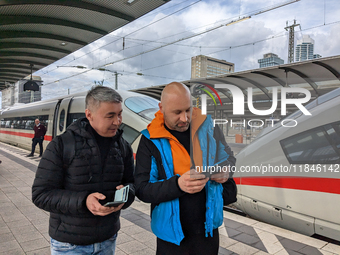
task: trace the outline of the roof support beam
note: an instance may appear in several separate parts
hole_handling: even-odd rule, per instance
[[[284,82],[277,77],[271,74],[265,73],[266,72],[256,71],[251,72],[257,74],[258,74],[269,78],[274,80],[276,82],[283,87],[287,86],[286,85],[285,82]]]
[[[36,16],[11,15],[1,15],[0,18],[0,24],[4,25],[23,24],[45,24],[56,25],[75,28],[92,32],[103,35],[109,34],[107,33],[109,32],[102,30],[89,26],[79,23],[74,22],[67,20],[60,19],[48,17]]]
[[[16,59],[0,59],[0,63],[17,63],[30,65],[31,64],[39,66],[46,66],[46,63],[39,62],[35,61],[26,60]]]
[[[6,57],[11,56],[9,57],[15,56],[19,56],[34,57],[38,58],[47,59],[55,61],[59,60],[59,58],[50,56],[48,55],[39,54],[35,53],[28,52],[16,51],[3,51],[5,52],[1,52],[0,59],[3,57]]]
[[[235,75],[232,75],[228,76],[228,77],[241,79],[253,85],[261,90],[269,99],[270,100],[272,100],[272,98],[269,94],[269,92],[265,87],[258,83],[257,82],[245,77]]]
[[[4,76],[0,77],[0,82],[1,80],[5,82],[6,81],[11,81],[15,82],[19,80],[16,78],[11,77],[7,76]]]
[[[0,47],[0,49],[13,48],[23,48],[23,49],[27,48],[31,48],[36,49],[53,51],[62,53],[67,54],[69,54],[73,52],[71,51],[54,47],[37,44],[27,43],[9,42],[1,42]]]
[[[317,89],[318,87],[316,83],[315,85],[315,82],[311,80],[308,76],[301,72],[295,69],[287,67],[279,67],[279,69],[282,69],[286,71],[284,72],[290,72],[294,73],[300,77],[304,80],[313,88],[315,92],[318,96],[320,95]]]
[[[0,2],[0,6],[19,5],[35,5],[33,4],[42,5],[52,5],[68,7],[72,7],[89,10],[92,11],[102,13],[122,19],[129,21],[131,21],[135,20],[135,18],[129,15],[123,13],[119,11],[110,9],[108,8],[91,3],[77,0],[47,0],[49,1],[43,0],[21,0],[11,1],[1,0]]]
[[[26,69],[24,70],[29,70],[29,74],[31,69],[31,68],[28,64],[27,66],[25,65],[6,64],[1,64],[0,62],[0,70],[2,70],[4,68],[17,69],[21,70]],[[39,68],[35,67],[33,67],[32,70],[35,71],[39,70]]]
[[[87,42],[68,37],[58,35],[54,34],[39,32],[27,31],[7,30],[3,30],[5,31],[0,31],[0,38],[7,38],[5,39],[12,38],[42,38],[55,40],[59,40],[63,42],[76,43],[74,44],[83,45],[87,45]]]
[[[0,72],[0,79],[3,77],[10,77],[14,78],[21,79],[27,75],[10,74],[8,73],[6,74],[1,74]]]
[[[311,63],[316,64],[323,67],[332,73],[336,78],[340,80],[340,73],[332,67],[320,61],[315,61],[317,62],[313,62]]]
[[[0,67],[0,75],[4,73],[15,74],[29,75],[32,73],[28,71],[26,72],[22,70],[5,69],[1,69]]]

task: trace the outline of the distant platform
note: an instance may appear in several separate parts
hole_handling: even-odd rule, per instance
[[[0,254],[39,254],[43,255],[50,254],[48,228],[48,213],[35,207],[31,201],[31,188],[40,157],[27,158],[28,151],[0,142],[0,158],[1,162],[0,169]],[[340,254],[340,246],[306,236],[232,213],[224,211],[224,222],[220,229],[220,245],[219,254],[238,254],[245,255],[256,254],[299,255],[303,254],[314,255],[322,255]],[[121,229],[118,235],[116,255],[144,255],[155,254],[156,244],[156,239],[150,228],[150,205],[137,200],[129,208],[121,212]],[[230,144],[231,148],[236,148],[235,144]]]

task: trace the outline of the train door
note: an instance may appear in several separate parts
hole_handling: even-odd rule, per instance
[[[54,108],[53,121],[52,135],[52,139],[56,136],[57,132],[58,125],[57,127],[58,120],[58,117],[59,109],[62,99],[60,99],[57,103],[55,109]]]
[[[73,99],[73,97],[71,97],[69,98],[62,99],[62,100],[59,105],[59,108],[57,105],[55,117],[56,115],[57,117],[54,123],[55,123],[54,130],[54,136],[60,135],[61,134],[66,131],[67,125],[66,126],[67,120],[67,119],[71,103]]]

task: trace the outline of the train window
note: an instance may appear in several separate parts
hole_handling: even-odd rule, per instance
[[[131,110],[136,113],[138,113],[143,111],[147,109],[156,108],[158,108],[158,101],[152,98],[148,97],[141,97],[135,96],[137,97],[131,97],[126,99],[125,101],[125,105]]]
[[[140,134],[141,133],[131,127],[123,123],[122,125],[121,123],[120,129],[123,130],[123,138],[130,144],[132,144],[135,140]]]
[[[19,129],[25,129],[27,121],[28,121],[27,117],[22,117],[21,126],[20,124]]]
[[[83,112],[81,113],[69,113],[68,116],[67,126],[71,124],[81,118],[84,118],[85,117],[85,113]]]
[[[21,122],[20,117],[19,118],[15,118],[15,120],[14,120],[12,125],[14,129],[18,129],[20,125]]]
[[[31,120],[27,120],[25,124],[25,129],[33,130],[34,124],[35,124],[34,120],[30,119]]]
[[[153,109],[148,109],[143,111],[139,113],[139,115],[146,119],[151,121],[155,116],[155,113],[160,109],[158,108],[151,108]]]
[[[280,142],[284,152],[287,158],[290,163],[299,164],[327,164],[340,163],[340,131],[339,127],[340,123],[334,123],[322,126],[301,133],[282,140]]]
[[[59,121],[59,131],[63,131],[64,127],[65,115],[65,110],[63,109],[60,114]]]
[[[328,135],[333,142],[336,148],[340,150],[340,131],[339,133],[340,124],[336,125],[333,126],[331,125],[326,125],[325,128]]]
[[[2,119],[1,122],[1,127],[4,128],[20,129],[24,129],[33,130],[34,125],[35,123],[35,119],[39,119],[41,123],[45,125],[45,126],[47,130],[49,120],[48,119],[48,115],[43,115],[41,116],[31,116],[17,117]]]
[[[11,128],[11,123],[12,121],[11,120],[7,120],[5,124],[5,128]]]
[[[146,119],[151,120],[154,118],[154,114],[159,110],[158,105],[159,101],[149,97],[141,97],[137,96],[135,97],[131,97],[126,99],[125,102],[126,107]]]

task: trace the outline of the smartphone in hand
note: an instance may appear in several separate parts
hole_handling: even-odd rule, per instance
[[[108,202],[102,206],[109,207],[115,207],[120,206],[118,205],[125,203],[128,199],[129,187],[128,185],[121,189],[116,191],[115,194],[114,201]]]
[[[119,205],[124,203],[125,202],[119,201],[115,202],[115,201],[112,202],[108,202],[102,206],[109,207],[118,207]]]

